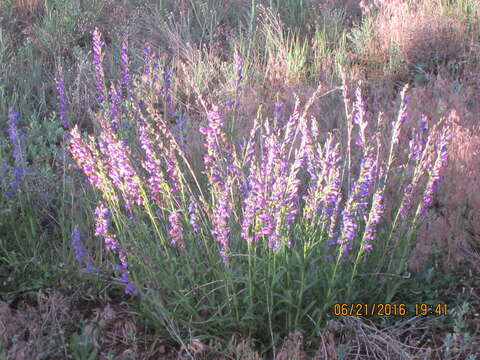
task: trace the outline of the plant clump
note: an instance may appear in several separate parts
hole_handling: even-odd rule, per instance
[[[257,116],[247,140],[240,146],[226,133],[228,116],[235,107],[206,105],[206,124],[199,129],[204,136],[203,171],[194,170],[172,127],[147,100],[148,89],[168,72],[160,70],[148,46],[145,50],[145,71],[137,89],[130,89],[125,66],[119,82],[107,85],[103,69],[103,45],[100,32],[95,29],[93,36],[98,99],[102,107],[97,115],[97,135],[85,138],[76,125],[70,132],[70,151],[78,166],[98,192],[99,202],[95,212],[97,221],[95,234],[104,240],[104,246],[116,260],[117,281],[126,285],[125,293],[142,296],[144,311],[181,344],[188,329],[213,336],[217,325],[232,334],[240,329],[249,335],[275,344],[277,335],[285,335],[299,328],[306,332],[317,331],[328,317],[324,314],[334,301],[340,297],[354,301],[366,301],[365,284],[358,282],[364,271],[387,272],[400,276],[411,247],[412,229],[416,229],[431,206],[447,161],[448,127],[440,132],[420,124],[417,134],[404,149],[399,141],[408,114],[408,86],[403,89],[398,117],[390,124],[391,138],[385,153],[386,157],[381,156],[379,137],[366,114],[361,89],[357,89],[353,109],[347,109],[347,148],[331,133],[322,142],[318,122],[305,116],[320,90],[320,86],[303,107],[298,101],[290,117],[283,124]],[[392,285],[376,283],[367,293],[383,288],[386,303],[392,299],[399,284]],[[391,183],[401,190],[397,199],[384,196]],[[163,78],[163,91],[159,96],[168,97],[170,74]],[[81,262],[92,268],[82,247]],[[386,202],[389,208],[390,225],[384,221]],[[403,172],[395,176],[394,168],[404,168]],[[240,65],[240,56],[237,52],[235,62]]]

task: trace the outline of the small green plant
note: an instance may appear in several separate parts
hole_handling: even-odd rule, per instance
[[[7,350],[3,343],[1,341],[0,343],[0,360],[7,360]]]
[[[71,335],[69,348],[72,356],[74,360],[97,360],[99,352],[92,339],[84,334],[80,334],[76,332]]]
[[[471,316],[471,309],[468,302],[464,301],[461,305],[459,305],[452,311],[453,321],[453,331],[445,334],[443,341],[446,355],[454,356],[458,356],[462,354],[467,356],[467,359],[476,359],[478,354],[475,348],[475,344],[471,342],[473,340],[466,320]]]
[[[372,41],[374,33],[374,27],[371,16],[366,18],[364,18],[361,24],[354,27],[350,32],[347,37],[350,43],[352,50],[358,55],[364,57],[370,55],[369,51],[371,50],[369,47]]]

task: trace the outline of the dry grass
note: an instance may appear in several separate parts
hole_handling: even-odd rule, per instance
[[[45,0],[12,0],[13,7],[21,19],[26,22],[30,19],[43,15],[45,10]]]
[[[66,297],[55,291],[50,291],[38,296],[36,307],[29,306],[23,311],[10,309],[7,304],[0,302],[0,330],[3,326],[3,332],[0,332],[0,340],[4,345],[7,350],[7,359],[26,360],[37,358],[40,354],[50,354],[61,358],[67,355],[65,331],[74,327],[80,318],[80,312],[74,307],[76,300],[74,297]]]
[[[480,138],[479,134],[480,124],[468,126],[461,122],[454,109],[449,117],[454,121],[451,134],[452,140],[449,150],[450,163],[444,174],[445,181],[442,185],[442,189],[438,198],[439,206],[426,224],[418,233],[417,248],[413,253],[418,257],[426,258],[435,245],[434,240],[438,241],[445,255],[443,264],[452,269],[466,265],[480,272],[479,254],[480,246],[480,226],[478,222],[480,218],[480,178],[478,172],[480,168]]]
[[[480,108],[477,104],[470,101],[473,97],[478,96],[478,90],[472,87],[464,87],[457,90],[452,86],[452,79],[447,78],[448,74],[441,74],[431,80],[425,88],[417,88],[412,91],[412,98],[410,114],[411,122],[417,123],[423,113],[428,116],[430,129],[440,118],[445,118],[450,125],[451,143],[449,149],[449,162],[444,172],[444,180],[437,198],[437,205],[419,232],[417,242],[417,248],[413,253],[418,268],[425,264],[428,255],[434,249],[436,241],[440,245],[445,254],[443,265],[451,269],[466,265],[480,270],[478,260],[478,249],[480,245],[480,229],[476,220],[480,218],[480,179],[477,174],[480,167],[480,144],[478,115]],[[477,253],[475,257],[475,248]]]
[[[477,172],[480,167],[480,139],[479,104],[471,100],[478,97],[480,93],[475,85],[469,85],[471,78],[467,79],[467,72],[464,79],[457,80],[447,70],[441,70],[438,75],[429,75],[425,87],[412,87],[409,93],[408,118],[400,139],[400,144],[407,146],[412,130],[425,115],[430,130],[443,119],[445,123],[450,125],[451,143],[449,147],[449,162],[443,173],[444,177],[432,211],[419,231],[415,249],[410,264],[411,270],[420,270],[438,244],[445,254],[442,265],[452,270],[465,265],[479,271],[480,228],[476,219],[480,219],[480,179]],[[382,86],[366,86],[367,111],[369,118],[376,119],[381,111],[385,119],[394,119],[398,110],[398,96],[386,96],[386,94],[395,94],[395,84],[386,80]],[[392,190],[390,196],[396,197],[396,190]],[[401,158],[402,154],[396,154]],[[384,142],[389,140],[385,137]]]
[[[403,83],[410,80],[420,66],[426,73],[436,73],[441,67],[450,63],[463,63],[475,37],[475,30],[468,27],[466,22],[460,20],[461,16],[458,12],[449,12],[435,0],[423,1],[420,6],[417,1],[407,0],[369,1],[361,0],[361,7],[366,19],[370,19],[373,24],[373,35],[369,40],[363,55],[353,54],[354,62],[368,78],[379,86],[382,86],[381,81],[390,77],[390,81]]]
[[[3,345],[8,359],[17,360],[46,359],[67,359],[74,350],[82,347],[82,343],[76,343],[72,341],[74,334],[78,334],[85,348],[96,349],[99,355],[96,359],[122,359],[131,358],[135,354],[143,359],[172,359],[177,358],[171,353],[176,351],[165,346],[159,338],[155,339],[142,328],[136,316],[126,310],[124,306],[116,305],[109,305],[93,308],[91,304],[82,303],[78,294],[66,296],[57,291],[49,290],[44,293],[38,293],[36,304],[27,306],[20,310],[16,310],[0,301],[0,351]]]

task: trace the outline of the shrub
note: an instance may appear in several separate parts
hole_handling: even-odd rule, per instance
[[[227,338],[238,333],[251,337],[274,348],[279,339],[299,329],[304,334],[317,334],[329,316],[332,304],[347,302],[390,302],[401,284],[415,231],[433,200],[447,156],[447,128],[439,135],[437,127],[429,131],[422,122],[407,147],[398,142],[407,116],[408,88],[403,89],[398,117],[385,127],[392,130],[388,148],[382,149],[380,126],[367,119],[361,91],[358,87],[353,110],[347,106],[347,145],[340,143],[338,133],[321,134],[316,118],[307,118],[306,113],[321,89],[302,107],[298,101],[290,117],[283,122],[257,116],[245,142],[240,146],[225,130],[233,110],[228,106],[207,105],[203,98],[207,123],[199,128],[205,139],[204,168],[201,173],[195,170],[171,126],[154,106],[155,97],[147,95],[155,82],[163,83],[161,96],[165,102],[170,82],[147,55],[148,71],[142,83],[135,77],[131,83],[124,75],[119,83],[106,84],[103,72],[103,46],[100,32],[94,31],[94,56],[98,95],[103,104],[96,117],[97,136],[84,137],[77,126],[70,131],[70,153],[98,193],[95,235],[104,241],[108,257],[116,263],[117,282],[125,284],[125,293],[139,294],[142,311],[157,329],[183,345],[186,338]],[[396,199],[385,197],[393,185],[400,196]]]

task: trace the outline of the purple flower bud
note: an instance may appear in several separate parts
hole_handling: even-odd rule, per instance
[[[181,248],[185,248],[185,244],[183,240],[183,235],[181,229],[181,217],[180,219],[181,213],[178,211],[174,212],[172,212],[169,217],[169,226],[170,230],[169,231],[171,238],[172,238],[171,243]]]
[[[171,79],[170,81],[171,71],[164,71],[162,75],[164,83],[164,88],[166,91],[170,89],[171,85]]]
[[[130,73],[129,69],[128,46],[127,42],[123,41],[121,45],[121,58],[120,63],[121,67],[120,82],[122,86],[126,89],[126,98],[131,98],[134,96],[131,92],[132,87]]]
[[[235,86],[236,84],[236,92],[237,94],[242,90],[241,83],[243,79],[243,65],[244,61],[240,53],[237,49],[234,53],[234,69],[236,73]]]
[[[59,114],[62,125],[65,129],[67,129],[69,125],[66,117],[66,113],[68,109],[68,102],[66,97],[65,90],[64,82],[62,77],[60,77],[56,79],[56,86],[58,95],[59,103]]]
[[[165,181],[162,175],[161,162],[154,150],[154,146],[149,136],[149,131],[152,131],[148,124],[140,121],[137,125],[139,139],[141,147],[144,152],[145,160],[142,164],[149,174],[148,185],[153,200],[159,203],[162,203],[162,185]]]
[[[120,260],[120,264],[116,266],[116,269],[121,272],[119,277],[118,280],[126,285],[124,290],[125,294],[127,294],[138,295],[139,293],[138,289],[136,288],[134,284],[130,282],[130,277],[128,269],[128,264],[126,261],[126,256],[125,252],[120,251],[119,256]]]
[[[71,237],[72,235],[72,240],[71,244],[74,248],[76,252],[76,258],[79,263],[85,265],[85,272],[98,272],[98,270],[88,258],[88,252],[86,248],[82,242],[80,232],[77,225],[72,232]]]
[[[447,147],[450,136],[447,136],[447,131],[445,128],[442,134],[441,139],[438,145],[437,157],[432,169],[430,177],[425,192],[423,196],[423,207],[419,210],[418,215],[422,216],[431,205],[433,201],[433,196],[438,187],[438,184],[440,180],[440,174],[442,169],[445,165],[448,158]]]
[[[145,45],[143,50],[144,60],[144,74],[146,75],[150,74],[150,68],[152,60],[152,53],[150,45],[146,44],[148,45]]]
[[[98,168],[98,160],[94,154],[90,145],[85,143],[81,137],[76,125],[70,134],[70,143],[69,150],[77,164],[83,171],[87,177],[90,183],[96,187],[103,192],[105,187]]]
[[[190,222],[193,228],[194,232],[198,232],[200,230],[200,226],[196,215],[196,206],[195,202],[191,202],[189,205],[188,209],[190,217]]]
[[[297,99],[294,110],[287,123],[285,133],[284,140],[282,145],[283,149],[285,149],[290,146],[294,139],[300,117],[300,103],[298,99]]]
[[[113,85],[112,84],[110,91],[109,90],[110,100],[110,104],[109,114],[112,125],[112,129],[116,132],[119,128],[120,123],[119,116],[121,103],[122,99],[120,93],[117,88]]]
[[[172,193],[176,193],[179,191],[180,187],[180,182],[179,182],[177,166],[176,160],[173,155],[174,154],[170,154],[167,158],[167,174],[168,172],[171,188]]]
[[[117,251],[119,250],[119,246],[118,242],[114,237],[110,236],[106,236],[104,239],[104,243],[105,247],[106,250]]]
[[[409,97],[406,93],[408,89],[408,85],[409,84],[405,85],[401,93],[401,101],[400,110],[398,115],[397,120],[392,123],[393,129],[392,139],[392,143],[394,144],[398,143],[399,140],[401,127],[406,120],[408,113],[407,111],[408,107],[408,103]]]
[[[110,213],[110,211],[104,206],[103,202],[100,201],[98,205],[95,210],[96,222],[96,226],[94,235],[97,236],[104,236],[108,233],[108,229],[110,221],[109,217]]]
[[[105,84],[105,77],[104,73],[103,62],[105,55],[103,51],[103,48],[105,45],[101,38],[101,34],[97,27],[92,33],[93,39],[93,52],[94,54],[93,59],[93,63],[95,67],[96,79],[97,83],[98,99],[102,103],[105,99],[105,95],[106,91]]]
[[[373,248],[372,244],[371,244],[367,242],[363,244],[363,246],[364,250],[369,251],[371,251]]]
[[[284,105],[284,102],[277,102],[279,103],[275,103],[274,110],[274,114],[278,116],[280,113]]]
[[[14,148],[13,151],[13,156],[15,163],[20,166],[25,164],[26,158],[24,151],[24,146],[23,148],[22,142],[25,137],[23,133],[18,127],[19,123],[18,121],[19,113],[10,108],[8,115],[8,132],[9,136]]]
[[[231,185],[227,183],[217,184],[217,197],[211,218],[213,226],[212,232],[215,236],[217,241],[221,244],[220,254],[224,263],[228,263],[228,259],[229,245],[228,247],[230,228],[229,221],[232,211],[230,196],[232,190]]]
[[[374,196],[372,206],[366,226],[363,237],[364,241],[368,242],[363,245],[367,250],[367,247],[372,248],[372,246],[369,242],[370,242],[374,239],[376,231],[376,226],[380,221],[381,217],[384,212],[383,200],[383,196],[382,192],[377,192]]]
[[[411,206],[411,202],[413,197],[413,184],[409,184],[405,187],[404,192],[404,194],[399,211],[400,218],[403,219],[406,217],[407,213]]]
[[[356,145],[361,146],[366,146],[366,136],[365,131],[368,124],[366,117],[366,106],[362,98],[361,91],[360,87],[357,87],[356,92],[355,110],[354,123],[358,125],[360,129],[359,133],[359,137],[356,142]]]
[[[100,138],[105,144],[104,154],[108,163],[109,176],[113,183],[120,189],[121,189],[128,209],[135,203],[139,206],[143,204],[143,200],[140,194],[140,188],[137,173],[130,160],[130,152],[127,146],[121,142],[112,131],[106,129],[100,134]]]

